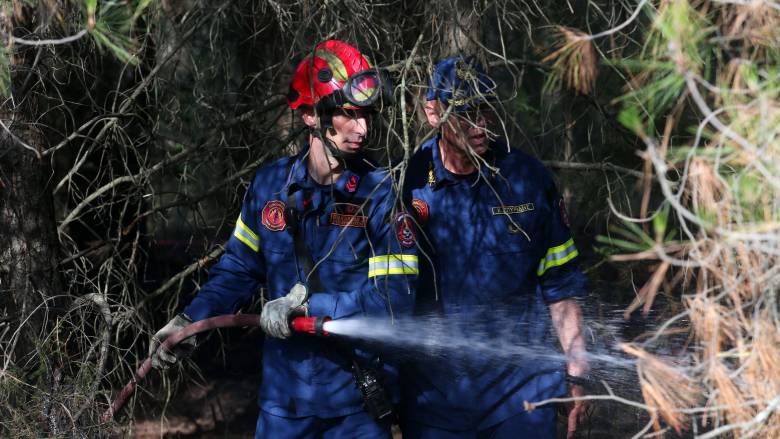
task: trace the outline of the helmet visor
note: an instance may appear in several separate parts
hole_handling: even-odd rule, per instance
[[[356,74],[349,78],[343,89],[346,100],[353,105],[360,107],[364,107],[373,106],[381,98],[385,100],[392,100],[392,88],[389,76],[383,72],[377,70],[371,69]]]

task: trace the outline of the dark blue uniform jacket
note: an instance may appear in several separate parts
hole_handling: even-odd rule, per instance
[[[226,253],[209,272],[210,278],[184,312],[196,321],[217,315],[234,313],[265,286],[269,301],[286,295],[294,284],[307,276],[297,268],[293,236],[289,233],[284,214],[289,194],[294,194],[297,211],[303,214],[304,239],[315,262],[324,291],[310,291],[309,314],[337,319],[360,316],[410,315],[414,304],[414,286],[418,271],[416,251],[405,216],[393,214],[396,198],[387,172],[375,169],[364,161],[355,161],[333,186],[316,185],[308,176],[305,151],[295,157],[282,159],[258,170],[246,194],[233,234],[226,245]],[[263,346],[262,380],[258,400],[262,410],[283,417],[338,417],[362,410],[362,400],[351,373],[349,360],[335,350],[331,340],[302,335],[295,335],[286,340],[267,338]],[[384,373],[389,389],[397,396],[397,373],[386,365]],[[358,357],[369,362],[374,353],[357,351]]]
[[[476,337],[474,350],[464,349],[460,352],[445,352],[413,362],[404,375],[404,415],[418,422],[454,430],[486,428],[522,411],[524,400],[535,401],[564,394],[565,362],[557,354],[558,342],[550,320],[548,303],[586,294],[585,278],[577,267],[578,253],[571,236],[562,200],[549,173],[539,161],[519,151],[508,152],[506,146],[495,142],[483,158],[495,171],[483,166],[480,172],[465,177],[450,174],[441,163],[437,137],[422,145],[410,161],[403,196],[414,209],[422,231],[418,239],[421,244],[421,268],[418,290],[418,312],[443,314],[451,323],[444,326],[446,331],[462,331],[465,337]]]

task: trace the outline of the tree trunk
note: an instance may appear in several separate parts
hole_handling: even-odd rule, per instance
[[[453,4],[447,3],[443,4],[435,3],[432,7],[440,9],[436,12],[442,19],[440,34],[441,40],[438,59],[461,54],[466,55],[477,55],[478,47],[476,42],[480,40],[480,17],[473,6],[472,0],[457,0]]]
[[[14,351],[18,361],[35,347],[32,343],[42,329],[54,296],[62,293],[56,258],[58,245],[51,189],[51,169],[48,163],[39,160],[33,152],[23,148],[6,130],[0,134],[0,311],[3,320],[15,327],[24,324]],[[7,127],[29,145],[40,146],[41,136],[30,129],[19,127],[20,122],[11,122],[15,116],[19,121],[19,112],[1,111],[0,116]]]

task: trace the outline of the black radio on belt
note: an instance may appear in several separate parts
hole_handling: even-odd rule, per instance
[[[362,395],[366,412],[370,414],[375,420],[382,420],[393,415],[393,408],[391,403],[383,386],[379,381],[376,371],[370,367],[361,368],[354,360],[352,369],[356,384]]]

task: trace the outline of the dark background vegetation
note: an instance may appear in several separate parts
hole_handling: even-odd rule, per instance
[[[778,7],[762,0],[749,5],[677,0],[630,2],[617,0],[537,2],[533,0],[371,1],[185,1],[7,0],[0,3],[0,122],[0,368],[0,435],[19,437],[94,437],[98,435],[239,434],[253,431],[261,336],[258,331],[232,330],[211,334],[191,361],[166,374],[153,374],[114,424],[99,424],[99,414],[145,356],[149,337],[195,295],[233,226],[247,185],[256,167],[299,150],[304,137],[300,122],[284,101],[293,67],[319,42],[334,37],[355,45],[394,75],[396,103],[375,121],[371,155],[382,164],[404,167],[403,159],[430,131],[420,112],[426,79],[436,59],[458,53],[475,53],[500,83],[501,134],[514,146],[538,156],[553,170],[567,204],[583,265],[595,289],[588,309],[628,309],[622,335],[629,341],[662,321],[697,349],[668,366],[650,354],[665,338],[627,348],[639,361],[636,386],[625,394],[640,403],[630,408],[618,401],[600,403],[588,437],[610,437],[603,425],[615,421],[614,437],[628,437],[641,430],[750,432],[768,437],[777,431],[777,385],[757,392],[759,377],[777,377],[777,315],[777,202],[777,78]],[[684,411],[699,406],[716,406],[709,411]],[[761,357],[743,365],[752,351]]]

